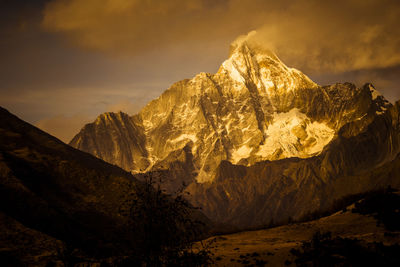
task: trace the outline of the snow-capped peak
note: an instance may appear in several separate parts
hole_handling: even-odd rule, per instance
[[[218,73],[227,74],[233,81],[244,84],[253,83],[258,87],[262,87],[267,91],[272,88],[281,92],[305,88],[314,88],[319,86],[297,69],[287,67],[276,55],[275,53],[258,42],[255,38],[256,32],[252,31],[247,35],[241,36],[234,41],[231,45],[230,55],[228,59],[224,61]]]
[[[372,84],[368,84],[372,97],[372,100],[376,100],[379,96],[382,96],[382,94],[377,90],[375,88]]]
[[[298,70],[288,67],[270,50],[258,43],[256,33],[252,31],[249,35],[240,37],[232,43],[230,57],[225,60],[216,74],[201,73],[192,78],[175,83],[158,98],[152,101],[131,119],[123,117],[111,120],[116,114],[107,114],[109,123],[96,123],[97,131],[86,129],[93,135],[99,138],[109,140],[104,142],[111,145],[99,152],[96,141],[92,141],[83,131],[74,145],[119,165],[131,171],[140,172],[163,167],[167,168],[171,158],[182,154],[177,152],[184,150],[188,154],[186,158],[178,158],[181,162],[191,159],[190,168],[194,170],[197,182],[209,182],[213,180],[215,172],[222,161],[249,166],[263,160],[274,160],[292,157],[306,158],[318,155],[335,136],[342,126],[352,121],[367,119],[368,106],[364,105],[363,97],[376,98],[376,104],[384,108],[376,109],[378,115],[384,112],[386,108],[383,97],[371,86],[359,90],[350,84],[338,84],[328,87],[320,87]],[[371,95],[363,93],[369,88]]]

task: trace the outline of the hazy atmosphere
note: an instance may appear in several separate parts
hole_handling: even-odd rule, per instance
[[[286,65],[299,69],[320,85],[349,81],[361,86],[364,82],[370,82],[392,102],[400,99],[400,92],[397,88],[400,81],[400,5],[398,0],[375,0],[325,1],[323,7],[320,1],[282,1],[194,0],[154,1],[94,0],[10,1],[1,1],[0,17],[0,105],[68,143],[84,124],[91,121],[102,112],[122,110],[132,115],[152,99],[156,98],[174,82],[191,77],[200,72],[216,72],[229,53],[229,45],[237,36],[256,30],[256,37],[276,53]]]

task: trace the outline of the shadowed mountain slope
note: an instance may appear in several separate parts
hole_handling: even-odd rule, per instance
[[[2,250],[7,252],[5,256],[24,261],[25,257],[31,265],[56,259],[60,260],[74,249],[78,249],[78,254],[83,257],[107,257],[115,255],[128,254],[137,246],[132,224],[126,212],[137,197],[136,193],[143,186],[132,175],[91,155],[75,149],[16,117],[4,109],[0,107],[0,211],[2,227],[0,245]]]

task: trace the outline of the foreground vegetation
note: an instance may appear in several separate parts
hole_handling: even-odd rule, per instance
[[[138,234],[135,239],[142,245],[131,258],[125,259],[126,263],[135,264],[146,264],[146,266],[205,266],[211,264],[211,258],[209,252],[206,247],[194,250],[192,244],[202,236],[207,226],[200,220],[196,218],[198,209],[189,204],[181,191],[173,196],[166,194],[153,180],[150,176],[144,181],[143,189],[138,193],[138,197],[130,207],[129,214],[135,228],[134,232]]]
[[[360,240],[337,237],[333,238],[330,232],[323,233],[319,232],[316,232],[310,241],[304,242],[300,250],[292,249],[291,253],[297,257],[295,262],[297,266],[325,266],[323,267],[335,266],[400,266],[400,245],[396,244],[396,245],[387,246],[382,243],[370,243],[366,244]]]

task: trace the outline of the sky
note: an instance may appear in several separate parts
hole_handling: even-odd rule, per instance
[[[156,98],[173,83],[186,78],[190,78],[201,72],[215,73],[228,55],[230,43],[239,36],[254,30],[257,32],[256,38],[275,53],[287,65],[301,70],[317,83],[324,85],[340,82],[352,82],[359,86],[369,81],[393,103],[400,98],[400,0],[338,0],[334,1],[296,0],[271,1],[267,0],[73,0],[0,0],[0,105],[21,118],[54,135],[65,142],[69,142],[85,123],[92,122],[100,113],[120,110],[132,115],[136,113],[149,101]]]

